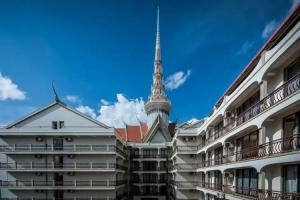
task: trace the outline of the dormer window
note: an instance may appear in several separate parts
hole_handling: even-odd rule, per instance
[[[52,121],[52,129],[60,129],[64,127],[64,121]]]
[[[58,126],[57,121],[52,121],[52,129],[58,129]]]
[[[64,121],[59,121],[59,128],[63,128],[64,126]]]

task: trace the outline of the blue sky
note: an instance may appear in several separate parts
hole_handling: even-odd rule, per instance
[[[161,44],[164,73],[164,77],[175,84],[166,91],[174,107],[170,118],[180,122],[194,118],[201,118],[206,116],[220,97],[291,9],[299,1],[293,0],[225,0],[206,1],[190,0],[144,0],[94,0],[82,1],[74,0],[58,1],[50,0],[11,1],[0,0],[0,124],[11,122],[52,101],[51,81],[54,80],[60,98],[70,105],[91,115],[96,118],[110,121],[121,113],[125,121],[131,122],[132,115],[137,114],[142,119],[142,103],[148,99],[152,79],[156,25],[156,6],[160,5]],[[130,116],[127,109],[133,110]]]

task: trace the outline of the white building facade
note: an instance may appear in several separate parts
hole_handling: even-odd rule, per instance
[[[173,171],[174,188],[176,195],[176,199],[227,199],[231,200],[242,199],[300,199],[299,169],[300,165],[300,60],[300,7],[298,6],[287,18],[273,35],[266,43],[241,74],[220,99],[209,116],[200,122],[180,125],[173,141],[174,146],[171,158],[174,164]]]
[[[176,200],[195,200],[226,199],[230,200],[247,199],[286,199],[293,200],[300,199],[300,55],[300,7],[298,6],[287,18],[216,104],[211,114],[203,120],[184,123],[178,126],[170,121],[171,103],[165,94],[161,56],[159,22],[159,12],[157,19],[157,29],[153,81],[150,98],[145,105],[148,120],[137,125],[127,125],[123,128],[112,128],[93,119],[68,106],[57,98],[48,105],[0,130],[0,169],[4,175],[0,180],[1,199],[47,199],[60,200],[64,199],[85,200]]]

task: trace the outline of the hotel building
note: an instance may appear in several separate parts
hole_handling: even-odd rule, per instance
[[[124,128],[113,128],[91,118],[68,106],[56,96],[54,101],[42,108],[0,130],[0,169],[3,173],[0,183],[1,199],[48,199],[59,200],[63,199],[84,200],[182,200],[196,200],[224,199],[228,200],[257,199],[284,199],[293,200],[300,199],[300,55],[300,6],[298,6],[286,19],[217,102],[209,116],[199,121],[190,121],[179,125],[169,122],[169,115],[171,111],[171,103],[165,94],[161,56],[159,24],[159,12],[157,19],[157,29],[153,81],[150,96],[145,106],[148,121],[135,125],[126,124]]]
[[[300,93],[300,7],[298,6],[286,19],[250,62],[215,105],[212,112],[203,120],[190,123],[185,123],[179,126],[173,140],[173,150],[171,158],[174,164],[171,171],[176,199],[226,199],[230,200],[243,199],[300,199]]]

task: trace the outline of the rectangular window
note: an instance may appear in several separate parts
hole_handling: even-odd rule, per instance
[[[300,191],[299,177],[300,175],[299,173],[300,165],[289,165],[283,167],[283,191],[289,193],[299,193]]]
[[[57,121],[52,121],[52,129],[58,129],[58,125]]]
[[[64,126],[64,121],[59,121],[59,128],[63,128]]]
[[[258,182],[258,175],[255,169],[249,168],[247,169],[238,169],[237,172],[236,186],[237,184],[236,192],[239,193],[251,196],[257,196]]]
[[[251,107],[255,104],[260,100],[260,92],[258,91],[248,99],[236,109],[238,117],[241,113],[242,113],[249,109]]]
[[[287,81],[292,78],[297,74],[300,73],[300,58],[298,58],[293,62],[289,65],[289,66],[284,69],[284,81]]]
[[[247,135],[237,139],[237,160],[240,160],[249,158],[253,158],[257,156],[258,152],[259,151],[255,148],[254,147],[258,146],[258,131],[255,131]]]

